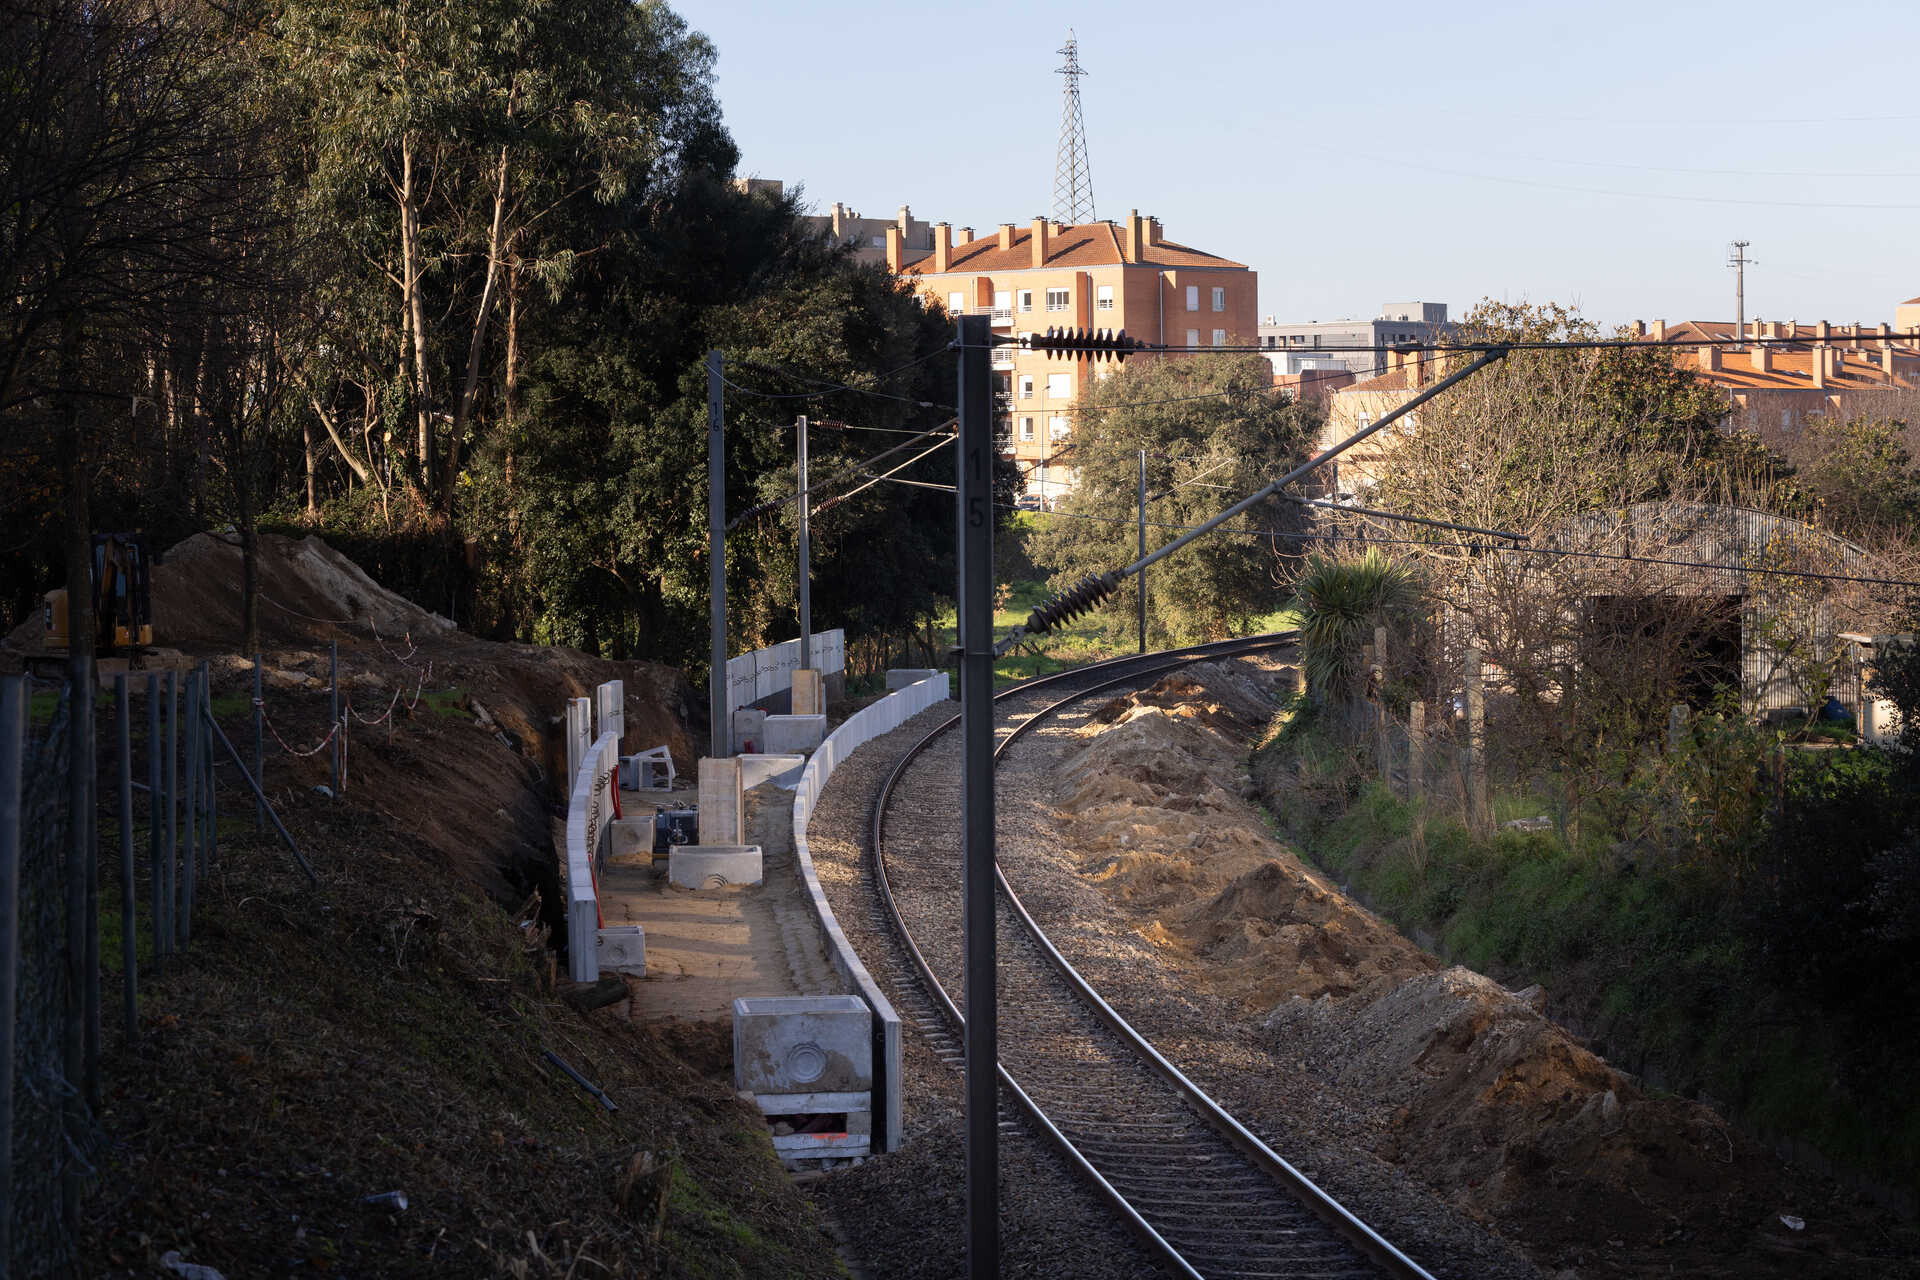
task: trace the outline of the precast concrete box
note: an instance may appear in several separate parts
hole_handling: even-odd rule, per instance
[[[818,748],[827,733],[827,717],[823,714],[807,715],[767,716],[765,729],[766,743],[765,750],[771,753],[789,753],[810,752]]]
[[[752,707],[742,707],[734,710],[732,714],[733,743],[740,753],[765,752],[765,723],[768,713],[763,709]]]
[[[598,930],[597,945],[598,962],[601,972],[615,972],[640,977],[646,975],[644,928],[638,925],[603,926]]]
[[[741,888],[759,885],[763,877],[763,859],[761,846],[717,845],[673,845],[668,852],[668,879],[672,886],[692,890]]]
[[[822,675],[816,668],[797,668],[791,675],[790,712],[795,715],[825,715],[826,707]]]
[[[698,767],[698,823],[700,843],[708,845],[731,845],[741,843],[745,833],[741,762],[736,758],[708,758],[700,759]]]
[[[756,786],[769,781],[788,788],[795,786],[807,762],[804,754],[748,754],[737,757],[741,765],[743,791],[750,791]]]
[[[736,1088],[759,1094],[781,1095],[868,1092],[873,1088],[872,1013],[857,995],[737,998],[734,1002],[734,1056]]]
[[[650,814],[644,817],[625,817],[612,820],[609,824],[610,842],[609,857],[613,860],[651,861],[655,836],[655,817]]]
[[[886,689],[891,692],[917,684],[938,674],[937,670],[920,668],[903,668],[901,669],[889,669],[886,674]]]

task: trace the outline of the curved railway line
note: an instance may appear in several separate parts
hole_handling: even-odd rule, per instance
[[[1173,1274],[1189,1277],[1392,1277],[1396,1280],[1433,1280],[1429,1274],[1333,1200],[1223,1110],[1129,1026],[1055,948],[997,869],[1002,1109],[1025,1117]],[[919,976],[925,1015],[917,1018],[941,1058],[960,1067],[958,977],[963,972],[957,865],[960,782],[955,715],[909,749],[882,786],[871,817],[872,869],[888,923]],[[1011,725],[996,745],[996,761],[1025,732],[1071,703],[1114,689],[1138,687],[1190,663],[1278,648],[1293,642],[1288,632],[1119,659],[1025,682],[995,696],[999,719]]]

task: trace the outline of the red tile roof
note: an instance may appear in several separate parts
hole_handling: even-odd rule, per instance
[[[1077,268],[1128,264],[1122,251],[1121,229],[1114,223],[1102,221],[1069,226],[1052,235],[1045,265],[1049,268]],[[1000,249],[997,228],[967,244],[954,244],[947,273],[979,274],[1032,268],[1031,227],[1016,228],[1011,249]],[[1244,270],[1246,265],[1164,240],[1158,244],[1143,244],[1142,265],[1167,269],[1207,267]],[[934,274],[931,254],[903,265],[903,273]]]

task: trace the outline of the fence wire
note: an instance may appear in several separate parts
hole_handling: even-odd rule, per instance
[[[81,992],[73,990],[68,970],[66,895],[69,876],[84,873],[71,856],[71,822],[66,793],[73,735],[70,699],[64,686],[49,716],[30,715],[23,761],[18,963],[16,997],[9,1276],[28,1277],[67,1275],[73,1264],[72,1241],[63,1204],[63,1189],[91,1173],[98,1144],[96,1128],[66,1062],[68,1031],[79,1022]]]

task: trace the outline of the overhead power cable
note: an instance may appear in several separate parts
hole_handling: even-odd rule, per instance
[[[809,492],[825,489],[857,476],[867,474],[873,465],[912,446],[919,441],[937,435],[952,435],[957,420],[950,420],[937,427],[917,432],[910,438],[864,460],[845,467],[823,479],[810,482]],[[798,490],[781,497],[764,501],[744,510],[730,520],[726,527],[730,531],[748,520],[778,509],[799,499],[801,495]],[[826,505],[814,507],[816,511],[823,510],[836,499],[830,499]]]
[[[873,477],[865,483],[828,500],[814,510],[822,513],[835,505],[850,498],[883,480],[891,478],[898,472],[931,455],[947,447],[947,442],[942,442],[879,475]]]

